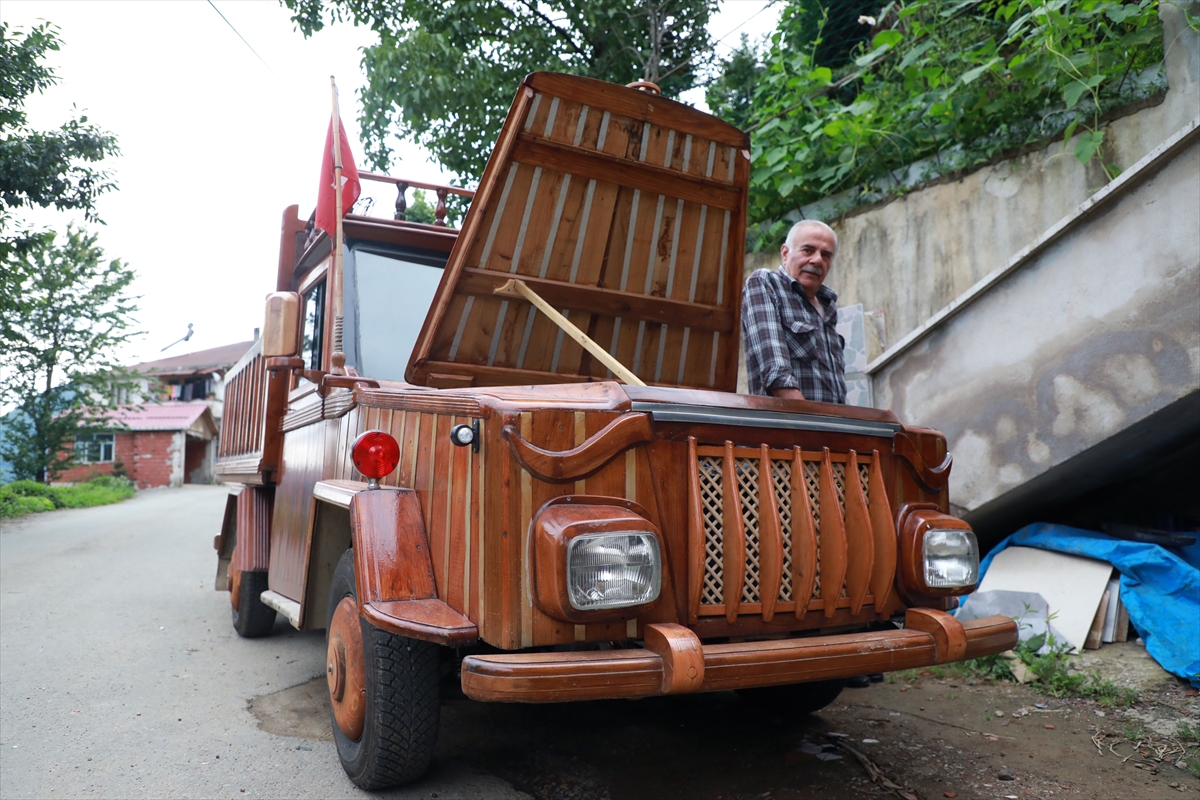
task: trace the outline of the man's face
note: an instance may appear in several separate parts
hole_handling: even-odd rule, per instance
[[[836,251],[836,247],[832,234],[824,229],[816,226],[804,226],[798,230],[793,238],[794,248],[785,243],[781,248],[781,257],[784,270],[799,282],[805,293],[810,299],[815,298],[818,290],[823,283],[831,268]]]

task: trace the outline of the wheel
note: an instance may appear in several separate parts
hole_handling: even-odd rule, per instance
[[[360,618],[357,606],[353,551],[348,549],[335,568],[330,590],[327,635],[327,679],[330,693],[332,730],[339,758],[349,778],[362,789],[373,790],[409,783],[423,775],[431,762],[438,732],[440,709],[439,650],[436,644],[388,633]]]
[[[244,638],[258,638],[271,634],[276,618],[276,611],[260,601],[261,594],[268,589],[268,573],[264,571],[236,571],[230,566],[231,617],[233,626],[237,633]]]
[[[778,686],[739,689],[738,693],[744,702],[764,711],[773,711],[789,716],[797,716],[816,712],[831,704],[840,694],[844,686],[844,681],[839,679]]]

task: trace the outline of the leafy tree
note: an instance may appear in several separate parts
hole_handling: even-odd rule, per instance
[[[364,49],[362,65],[368,81],[361,94],[362,109],[360,120],[366,154],[376,170],[387,170],[390,164],[389,135],[397,134],[423,144],[445,168],[461,176],[481,176],[517,84],[530,72],[547,69],[622,83],[640,79],[658,83],[666,96],[674,97],[696,84],[711,55],[711,42],[705,29],[716,0],[284,0],[299,28],[307,37],[330,21],[348,21],[371,27],[380,37],[379,44]]]
[[[1098,156],[1109,173],[1101,152],[1103,114],[1164,88],[1162,33],[1154,0],[1121,3],[1108,0],[898,0],[881,9],[870,40],[853,49],[851,62],[837,64],[836,49],[823,51],[823,29],[814,30],[811,0],[793,0],[783,15],[760,72],[754,78],[749,127],[753,135],[750,215],[755,220],[768,220],[835,193],[851,190],[861,203],[939,175],[976,166],[1012,150],[1062,135],[1065,142],[1077,133],[1073,153],[1083,164]],[[923,172],[915,175],[910,166],[924,160]],[[720,112],[734,116],[738,110],[727,103]]]
[[[10,32],[7,23],[0,23],[0,258],[6,259],[12,251],[34,245],[34,234],[27,230],[14,233],[9,230],[14,226],[13,210],[34,207],[81,211],[87,221],[98,222],[95,205],[100,195],[115,188],[109,172],[94,166],[105,158],[119,153],[114,136],[89,123],[86,115],[71,119],[56,130],[40,131],[29,128],[24,107],[28,97],[35,92],[41,93],[57,82],[53,70],[43,63],[47,53],[60,49],[58,29],[50,23],[43,23],[24,33]]]
[[[17,477],[49,482],[70,465],[70,454],[63,449],[78,431],[94,429],[108,407],[114,405],[114,388],[133,388],[133,377],[116,360],[116,350],[136,335],[131,329],[135,298],[128,293],[135,274],[120,260],[105,261],[102,249],[96,245],[97,236],[71,226],[61,244],[53,232],[37,234],[23,251],[12,255],[0,276],[0,403],[15,403],[18,410],[5,424],[5,441],[0,446],[0,455],[11,462]]]

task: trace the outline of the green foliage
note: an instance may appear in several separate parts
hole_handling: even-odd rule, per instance
[[[389,140],[395,134],[424,145],[445,168],[461,176],[478,179],[495,142],[515,87],[530,71],[549,70],[584,75],[623,84],[638,79],[654,81],[672,98],[695,85],[712,48],[705,28],[716,0],[385,0],[284,0],[300,30],[308,37],[330,21],[349,21],[372,28],[380,37],[380,44],[364,49],[362,63],[367,82],[362,91],[360,121],[367,158],[376,170],[388,170],[391,159]]]
[[[136,492],[133,482],[128,479],[111,475],[96,477],[86,482],[73,486],[49,486],[35,481],[21,480],[5,485],[0,485],[0,518],[12,518],[27,514],[64,508],[82,508],[110,504],[131,498]]]
[[[63,448],[78,433],[97,429],[106,408],[112,407],[113,388],[132,388],[134,377],[119,365],[115,351],[135,335],[130,330],[135,299],[127,293],[135,274],[120,260],[105,261],[96,236],[70,226],[62,243],[54,233],[37,234],[28,249],[11,255],[0,274],[0,403],[15,403],[19,411],[6,421],[0,455],[11,462],[17,477],[49,482],[70,465],[70,453]]]
[[[757,70],[746,68],[744,53],[726,62],[723,93],[729,100],[709,95],[715,112],[733,121],[748,122],[753,134],[750,216],[755,222],[770,219],[833,194],[849,190],[852,203],[871,201],[936,176],[982,164],[1009,150],[1063,136],[1065,141],[1079,133],[1073,153],[1083,164],[1103,155],[1102,114],[1164,88],[1162,34],[1155,0],[1124,3],[1098,0],[897,0],[881,11],[871,39],[854,49],[852,62],[832,67],[821,63],[825,17],[814,25],[812,0],[792,0]],[[747,90],[753,93],[749,118],[737,102]]]
[[[6,260],[13,251],[23,250],[33,244],[34,234],[28,231],[12,232],[14,210],[35,207],[82,211],[88,221],[98,221],[95,205],[100,195],[115,188],[108,171],[93,166],[105,158],[119,153],[115,137],[89,123],[86,115],[71,119],[56,130],[38,131],[28,127],[24,106],[28,97],[35,92],[41,93],[56,83],[55,72],[43,63],[47,53],[61,49],[58,29],[50,23],[43,23],[25,32],[10,32],[7,23],[0,23],[0,199],[0,258]]]
[[[414,190],[414,201],[407,207],[406,216],[407,221],[429,224],[433,224],[436,220],[435,209],[428,199],[425,192],[421,190]]]
[[[1184,742],[1191,744],[1200,744],[1200,723],[1196,726],[1191,726],[1185,721],[1180,721],[1177,728],[1177,738]]]

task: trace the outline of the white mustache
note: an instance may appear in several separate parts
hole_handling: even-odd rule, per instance
[[[803,273],[807,273],[815,275],[819,277],[823,277],[824,271],[818,267],[811,265],[806,265],[799,270]]]

